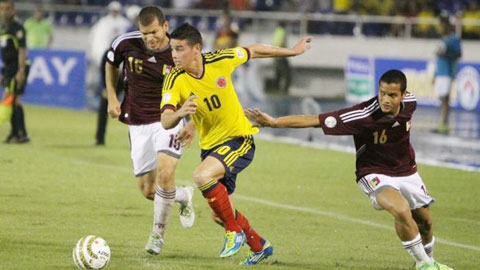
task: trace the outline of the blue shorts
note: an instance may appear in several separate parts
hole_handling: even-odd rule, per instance
[[[202,162],[207,156],[211,156],[219,160],[225,166],[225,174],[223,178],[219,180],[227,189],[228,194],[232,194],[234,192],[236,185],[235,181],[236,181],[237,174],[247,167],[252,161],[254,157],[255,149],[254,139],[252,135],[245,135],[247,136],[237,137],[214,147],[210,149],[201,151],[201,156]]]

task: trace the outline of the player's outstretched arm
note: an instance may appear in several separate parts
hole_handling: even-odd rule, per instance
[[[311,44],[312,36],[306,36],[301,39],[294,47],[290,48],[283,48],[270,45],[262,44],[257,44],[251,45],[247,47],[250,53],[250,58],[258,58],[279,57],[283,57],[296,56],[302,54],[311,48]]]
[[[189,115],[192,115],[196,113],[197,106],[198,106],[194,99],[199,98],[196,96],[190,96],[184,103],[181,107],[181,108],[175,111],[171,109],[166,109],[162,112],[161,117],[161,122],[163,126],[165,129],[169,129],[173,128],[178,125],[179,122],[185,117]]]
[[[107,62],[106,61],[105,68],[105,82],[107,91],[108,109],[107,108],[108,113],[112,118],[116,118],[120,115],[121,111],[120,107],[120,103],[117,97],[116,92],[116,84],[118,81],[118,73],[117,68],[113,65]]]
[[[320,127],[320,123],[318,115],[292,115],[275,118],[263,112],[258,109],[248,109],[244,111],[248,118],[256,123],[262,127],[285,128],[299,128],[316,127]]]

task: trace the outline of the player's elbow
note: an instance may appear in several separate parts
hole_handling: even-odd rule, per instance
[[[167,130],[172,128],[172,127],[169,122],[170,121],[165,120],[162,116],[161,123],[163,127],[163,128]]]
[[[165,115],[162,114],[161,121],[161,123],[164,129],[169,130],[167,129],[171,129],[175,127],[174,123],[171,120],[169,116]]]

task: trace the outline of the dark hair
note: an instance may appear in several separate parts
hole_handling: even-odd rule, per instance
[[[163,24],[165,22],[165,18],[163,13],[161,9],[155,6],[148,6],[143,8],[142,8],[140,12],[139,11],[138,19],[139,23],[143,26],[147,26],[152,23],[155,19],[155,18],[158,20],[159,24]]]
[[[401,92],[404,93],[407,87],[407,82],[405,74],[402,71],[394,69],[391,69],[384,73],[381,77],[379,81],[379,83],[384,82],[388,84],[392,83],[396,83],[400,84]]]
[[[195,46],[193,45],[198,44],[202,45],[202,37],[199,31],[193,26],[187,23],[184,23],[173,31],[170,36],[171,39],[184,40],[188,41],[186,42],[191,46]]]

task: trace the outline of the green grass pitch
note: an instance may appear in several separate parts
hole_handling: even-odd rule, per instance
[[[109,121],[106,147],[93,147],[96,118],[95,113],[31,106],[26,106],[27,125],[32,141],[29,145],[12,145],[0,144],[0,269],[75,269],[71,255],[72,249],[79,238],[91,234],[98,235],[106,239],[113,253],[107,269],[245,269],[237,264],[244,259],[248,250],[246,245],[234,258],[221,260],[218,256],[223,240],[222,229],[211,221],[209,207],[197,190],[194,199],[197,219],[193,228],[185,230],[181,227],[175,206],[167,232],[163,251],[158,257],[145,253],[144,248],[152,222],[152,203],[141,196],[132,173],[126,126],[116,121]],[[374,210],[356,185],[354,179],[354,156],[350,154],[258,140],[255,161],[239,175],[234,203],[249,219],[254,228],[274,245],[274,255],[255,269],[412,269],[413,261],[403,249],[393,230],[393,220],[387,213]],[[430,192],[437,200],[432,208],[435,234],[438,240],[435,250],[435,259],[460,269],[480,269],[480,174],[476,173],[428,166],[420,164],[419,170]],[[184,152],[176,174],[178,184],[192,184],[192,170],[199,161],[199,147],[194,146]],[[0,127],[0,139],[6,138],[9,127],[4,125]]]

